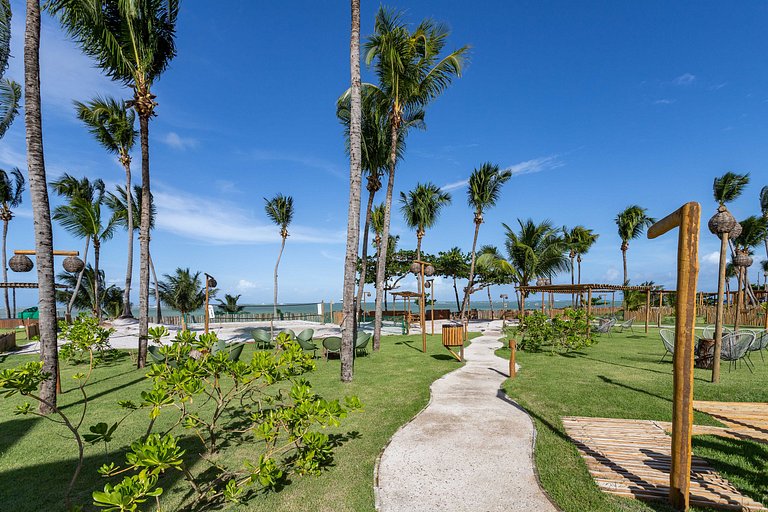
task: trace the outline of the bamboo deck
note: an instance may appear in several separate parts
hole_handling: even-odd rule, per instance
[[[706,413],[723,423],[725,427],[704,426],[694,425],[694,435],[713,435],[736,439],[744,439],[768,444],[768,403],[724,402],[694,401],[694,409]],[[672,431],[670,422],[655,422],[668,432]]]
[[[568,434],[577,446],[599,488],[605,492],[625,497],[645,500],[666,501],[669,493],[669,479],[671,460],[671,442],[663,427],[657,422],[645,420],[634,420],[576,417],[563,417],[563,423]],[[768,511],[763,505],[739,493],[737,489],[713,470],[703,459],[693,457],[692,462],[690,502],[692,506],[711,507],[741,511]]]

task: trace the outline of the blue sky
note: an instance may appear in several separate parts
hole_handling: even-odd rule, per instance
[[[503,245],[502,221],[513,225],[517,218],[549,219],[557,225],[584,224],[602,235],[583,264],[583,281],[618,283],[621,279],[620,243],[613,220],[618,210],[637,202],[659,218],[691,199],[703,203],[704,221],[713,213],[712,178],[726,171],[751,172],[752,184],[731,209],[738,219],[759,212],[758,192],[768,181],[768,68],[765,64],[768,3],[740,1],[738,9],[728,2],[496,1],[466,3],[465,1],[389,1],[415,23],[430,16],[452,27],[450,46],[472,45],[464,76],[427,109],[427,130],[409,135],[407,155],[397,171],[397,191],[427,180],[450,188],[455,201],[423,241],[425,252],[471,246],[472,220],[462,183],[473,169],[487,160],[516,171],[497,208],[487,213],[479,243]],[[178,23],[178,56],[154,89],[159,106],[151,127],[152,183],[159,209],[158,226],[151,243],[158,273],[186,266],[217,276],[222,292],[240,293],[246,303],[270,302],[279,235],[263,213],[263,198],[279,192],[295,197],[296,214],[280,270],[280,299],[289,303],[335,299],[340,297],[348,189],[348,165],[334,101],[349,84],[349,8],[346,2],[228,2],[225,9],[218,2],[184,1]],[[45,152],[49,179],[66,172],[103,178],[112,185],[124,180],[116,159],[103,152],[74,117],[71,103],[98,94],[129,95],[122,87],[105,79],[61,32],[55,19],[43,19],[42,50]],[[628,254],[632,283],[651,280],[673,288],[676,236],[631,242]],[[25,167],[22,116],[0,143],[0,165]],[[10,228],[9,250],[33,247],[30,200],[27,196]],[[103,264],[109,282],[123,282],[125,234],[121,233],[103,247]],[[700,287],[715,288],[717,240],[706,231],[702,234]],[[23,1],[14,0],[13,60],[7,76],[22,79]],[[377,3],[362,1],[362,35],[370,35]],[[82,250],[82,243],[55,226],[55,247]],[[401,248],[416,245],[398,213],[393,216],[393,233],[401,235]],[[438,299],[453,297],[447,283],[437,283]],[[34,295],[19,295],[20,304],[34,302]],[[133,172],[139,174],[137,152]]]

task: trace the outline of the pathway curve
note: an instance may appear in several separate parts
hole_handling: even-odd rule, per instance
[[[431,401],[423,411],[395,434],[384,451],[378,465],[375,485],[377,508],[380,512],[495,511],[521,511],[556,512],[555,508],[541,490],[534,472],[532,453],[534,430],[531,418],[499,389],[508,375],[508,361],[494,355],[494,351],[501,346],[500,322],[474,340],[465,351],[466,365],[434,382],[431,387]]]

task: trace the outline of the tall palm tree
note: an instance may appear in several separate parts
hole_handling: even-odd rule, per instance
[[[126,105],[134,109],[139,119],[142,162],[142,198],[145,204],[150,203],[149,121],[155,114],[156,101],[151,89],[154,83],[166,69],[176,53],[175,32],[179,4],[178,0],[104,0],[96,3],[89,0],[51,0],[49,7],[53,14],[58,16],[64,28],[80,45],[85,53],[95,59],[102,70],[111,78],[133,89],[133,97]],[[140,224],[139,349],[137,366],[145,367],[147,354],[149,277],[150,271],[150,226],[149,209],[144,209]]]
[[[14,168],[7,172],[4,170],[0,169],[0,218],[3,222],[2,255],[3,277],[3,282],[8,282],[7,255],[7,247],[6,247],[8,227],[9,222],[13,219],[13,213],[11,209],[19,206],[22,202],[22,196],[25,186],[25,178],[18,168]],[[4,288],[4,295],[7,318],[15,318],[16,314],[15,308],[12,316],[10,307],[8,289]]]
[[[219,299],[217,306],[220,312],[226,314],[232,314],[239,313],[245,309],[245,306],[237,304],[239,299],[240,299],[241,295],[236,295],[224,294],[224,300]]]
[[[464,296],[461,312],[462,321],[465,322],[467,318],[467,307],[472,290],[475,271],[476,257],[476,248],[480,226],[484,220],[483,214],[486,210],[495,206],[500,196],[502,186],[513,176],[510,170],[500,170],[499,166],[486,162],[472,172],[468,181],[467,198],[468,204],[474,211],[474,220],[475,226],[470,264],[469,281]]]
[[[205,301],[205,288],[200,277],[200,272],[192,273],[189,268],[183,269],[178,267],[174,274],[164,274],[165,280],[159,283],[161,299],[169,306],[179,311],[181,315],[181,324],[182,330],[187,330],[186,315],[190,312],[202,307]],[[213,293],[209,289],[209,294]]]
[[[281,245],[274,271],[274,283],[273,314],[270,323],[270,329],[273,336],[274,334],[274,320],[277,316],[278,292],[278,269],[285,245],[286,240],[289,235],[288,228],[292,220],[294,212],[293,198],[282,194],[278,194],[271,199],[264,198],[265,202],[265,210],[267,215],[273,223],[280,228]]]
[[[618,228],[618,233],[622,242],[621,247],[623,262],[623,274],[624,278],[623,283],[626,285],[629,281],[628,275],[626,254],[629,247],[629,241],[640,237],[646,228],[655,223],[655,219],[647,215],[647,210],[637,205],[631,205],[618,214],[615,220]]]
[[[39,63],[41,13],[39,0],[26,0],[26,21],[24,47],[24,110],[26,134],[26,151],[31,202],[33,213],[38,284],[38,297],[40,340],[40,354],[43,365],[43,371],[50,377],[41,383],[40,392],[41,403],[39,409],[42,414],[48,414],[54,411],[56,404],[56,378],[58,371],[57,319],[55,293],[52,228],[44,158],[40,86],[40,61]]]
[[[388,161],[389,169],[385,205],[385,215],[382,239],[388,241],[398,144],[404,118],[411,116],[412,112],[423,109],[445,91],[455,77],[460,77],[467,48],[463,47],[442,56],[449,33],[447,27],[431,20],[422,21],[412,33],[400,13],[381,8],[377,13],[373,33],[364,45],[366,65],[372,66],[379,82],[375,89],[379,102],[388,113],[390,132],[390,153]],[[375,320],[374,327],[374,348],[380,345],[385,268],[387,258],[388,244],[382,244],[377,264]]]
[[[53,219],[59,222],[66,231],[79,238],[89,239],[93,242],[94,260],[94,272],[97,277],[94,281],[94,297],[100,297],[100,288],[102,284],[99,279],[99,268],[101,244],[113,237],[117,224],[117,220],[114,214],[105,222],[102,218],[102,208],[104,204],[105,186],[102,180],[98,179],[93,182],[91,194],[76,194],[69,196],[66,204],[58,205],[53,211]],[[66,187],[65,182],[75,179],[66,174],[61,179],[51,183],[53,190],[61,190]],[[94,314],[97,318],[101,318],[101,302],[97,299]],[[88,182],[87,178],[83,178],[83,182]]]
[[[403,192],[400,193],[401,212],[408,227],[416,230],[417,245],[416,252],[417,259],[421,259],[421,243],[427,229],[434,226],[443,208],[450,204],[451,200],[450,194],[441,190],[437,185],[429,182],[424,184],[420,183],[407,194]]]
[[[11,24],[12,14],[9,0],[2,0],[0,3],[0,138],[2,138],[11,125],[18,114],[21,98],[21,86],[13,80],[2,78],[8,67],[10,56],[10,52]]]
[[[111,98],[102,98],[98,97],[87,103],[75,102],[75,109],[78,118],[85,123],[90,132],[99,144],[110,153],[117,155],[126,175],[126,189],[131,191],[131,158],[130,153],[135,143],[138,134],[135,128],[135,112],[128,109],[124,101]],[[127,230],[129,234],[127,247],[128,251],[122,317],[133,318],[130,303],[130,297],[133,263],[133,231],[134,223],[131,193],[125,197],[129,203],[126,209],[127,215]]]
[[[759,198],[761,211],[764,218],[768,219],[768,186],[765,186],[761,189]],[[768,237],[766,237],[764,241],[765,249],[766,253],[766,257],[768,257]]]
[[[122,290],[114,285],[100,289],[100,296],[97,302],[95,294],[96,275],[93,266],[89,264],[84,267],[82,275],[64,271],[57,274],[57,281],[66,287],[64,290],[57,290],[57,301],[66,305],[72,301],[76,309],[96,311],[98,302],[102,310],[106,310],[111,317],[119,316],[120,310],[115,315],[113,309],[115,303],[119,303],[122,310]],[[104,270],[99,270],[99,282],[104,283],[105,279]],[[86,285],[78,288],[76,294],[75,291],[79,277]],[[118,296],[115,298],[116,290]]]
[[[570,262],[571,284],[581,284],[581,268],[582,256],[587,253],[596,242],[599,236],[590,229],[585,228],[584,226],[579,225],[570,229],[563,227],[563,240]],[[578,271],[576,271],[575,262],[577,265]],[[576,280],[576,273],[578,277]]]
[[[739,222],[741,226],[741,233],[733,240],[735,253],[733,261],[737,268],[737,276],[739,283],[739,288],[737,304],[737,312],[740,306],[742,293],[745,293],[757,302],[751,294],[752,292],[748,277],[748,269],[751,265],[753,261],[752,256],[754,248],[763,243],[766,236],[768,236],[768,219],[764,217],[751,216]]]

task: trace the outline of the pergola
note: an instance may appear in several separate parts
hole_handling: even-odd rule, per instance
[[[651,293],[655,291],[652,286],[637,286],[605,284],[548,284],[533,286],[520,286],[516,288],[521,292],[521,309],[525,312],[525,293],[530,292],[535,293],[540,292],[544,293],[577,294],[587,293],[587,315],[591,315],[592,299],[593,292],[609,292],[613,294],[615,302],[615,291],[634,291],[645,292],[646,296],[645,327],[645,332],[648,332],[650,308],[650,303]],[[612,308],[616,306],[612,302]]]
[[[408,325],[410,325],[412,317],[410,305],[411,305],[411,299],[422,297],[420,293],[411,291],[402,291],[400,292],[392,292],[391,294],[394,298],[393,311],[396,310],[396,298],[401,297],[405,302],[404,307],[404,311]]]

